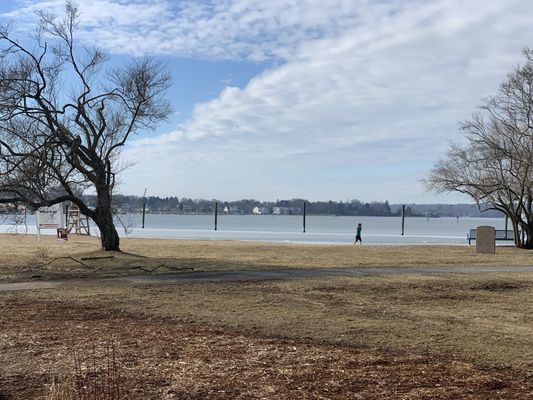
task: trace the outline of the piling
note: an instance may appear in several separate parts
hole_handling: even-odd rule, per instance
[[[307,232],[306,231],[306,202],[304,199],[303,206],[303,233]]]
[[[505,239],[507,239],[508,229],[508,217],[506,214],[505,219]]]
[[[405,221],[405,205],[402,205],[401,222],[401,233],[402,237],[404,235]]]
[[[215,202],[214,215],[214,228],[215,232],[217,230],[218,218],[218,202]]]

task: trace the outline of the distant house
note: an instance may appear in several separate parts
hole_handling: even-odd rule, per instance
[[[229,209],[228,206],[225,206],[223,210],[223,213],[229,213]]]
[[[252,210],[252,213],[256,215],[260,215],[261,214],[261,210],[260,208],[256,206],[256,208],[255,206]]]
[[[261,210],[261,214],[270,214],[271,212],[269,208],[267,207],[261,207],[260,212]]]
[[[184,205],[183,208],[183,212],[186,213],[192,213],[194,211],[192,206],[190,205]]]

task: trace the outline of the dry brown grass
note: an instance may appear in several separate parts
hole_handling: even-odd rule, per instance
[[[74,277],[90,277],[117,276],[144,273],[143,269],[150,270],[157,268],[156,273],[166,273],[182,268],[193,268],[200,271],[282,268],[328,268],[418,266],[493,266],[532,265],[531,252],[511,247],[498,247],[495,255],[476,255],[474,247],[460,246],[363,246],[341,245],[310,245],[255,243],[234,241],[203,241],[148,239],[122,239],[123,253],[114,253],[112,258],[106,259],[84,260],[88,267],[66,257],[71,257],[77,260],[89,256],[94,257],[109,256],[100,250],[97,238],[71,236],[68,242],[59,242],[51,237],[44,237],[40,244],[33,235],[0,235],[0,245],[3,250],[0,254],[0,281],[27,280],[35,276],[51,279]]]
[[[128,380],[127,399],[366,399],[524,399],[533,397],[532,332],[532,313],[533,277],[529,275],[480,274],[449,276],[394,276],[270,282],[179,284],[160,287],[100,287],[4,294],[0,303],[0,364],[9,366],[0,372],[0,394],[24,393],[24,399],[40,399],[46,388],[42,365],[65,365],[72,348],[90,349],[92,343],[113,337],[125,359],[121,361]]]
[[[129,399],[235,399],[352,398],[457,399],[498,398],[519,399],[533,396],[533,302],[533,274],[493,274],[393,275],[355,278],[334,278],[255,282],[179,283],[169,285],[131,286],[123,282],[99,287],[84,286],[28,292],[0,292],[0,399],[42,399],[50,390],[50,366],[61,371],[71,365],[72,348],[87,352],[96,343],[114,338],[124,358],[122,362],[131,385],[127,388]],[[496,256],[476,255],[473,248],[445,246],[330,246],[229,242],[132,239],[123,240],[123,251],[108,259],[85,260],[86,267],[70,259],[102,256],[96,238],[73,238],[65,244],[47,237],[38,245],[34,236],[0,236],[0,279],[23,280],[35,275],[52,278],[114,276],[141,272],[137,267],[193,267],[198,270],[375,266],[510,265],[530,265],[531,253],[510,247],[498,248]]]
[[[376,266],[399,266],[492,265],[532,265],[531,252],[511,247],[498,247],[496,255],[481,255],[475,253],[475,247],[461,246],[394,246],[314,245],[256,243],[233,241],[193,241],[128,239],[123,242],[124,250],[152,257],[172,258],[185,261],[193,265],[198,264],[204,268],[215,269],[232,267],[237,268],[289,267],[296,268],[334,268]]]
[[[390,351],[457,355],[482,365],[501,365],[517,367],[533,373],[533,302],[533,274],[495,274],[469,275],[464,274],[435,276],[413,275],[348,278],[309,279],[293,281],[238,282],[232,283],[184,283],[153,287],[115,287],[53,290],[33,295],[40,300],[50,298],[81,302],[89,306],[103,301],[108,307],[154,318],[170,318],[182,321],[220,326],[253,335],[316,341],[360,347],[385,349]]]

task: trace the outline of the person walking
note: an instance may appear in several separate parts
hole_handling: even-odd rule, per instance
[[[353,244],[355,245],[359,241],[362,246],[362,239],[361,235],[362,229],[362,224],[360,223],[358,223],[357,227],[355,240]]]

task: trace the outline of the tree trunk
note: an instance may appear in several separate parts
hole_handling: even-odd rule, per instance
[[[531,223],[526,224],[528,225],[523,225],[522,229],[524,234],[525,232],[525,236],[522,242],[522,248],[529,249],[533,249],[533,224]]]
[[[106,251],[120,251],[120,239],[117,231],[114,225],[113,216],[111,206],[111,197],[107,189],[100,192],[97,191],[97,200],[98,204],[95,210],[95,216],[94,220],[100,232],[102,248]]]
[[[521,247],[522,245],[520,236],[520,232],[518,223],[515,217],[511,215],[509,218],[511,222],[514,236],[515,247]]]
[[[100,213],[96,215],[95,223],[99,229],[100,233],[102,248],[106,251],[120,251],[120,239],[117,231],[114,225],[113,217],[110,208],[108,212]]]

